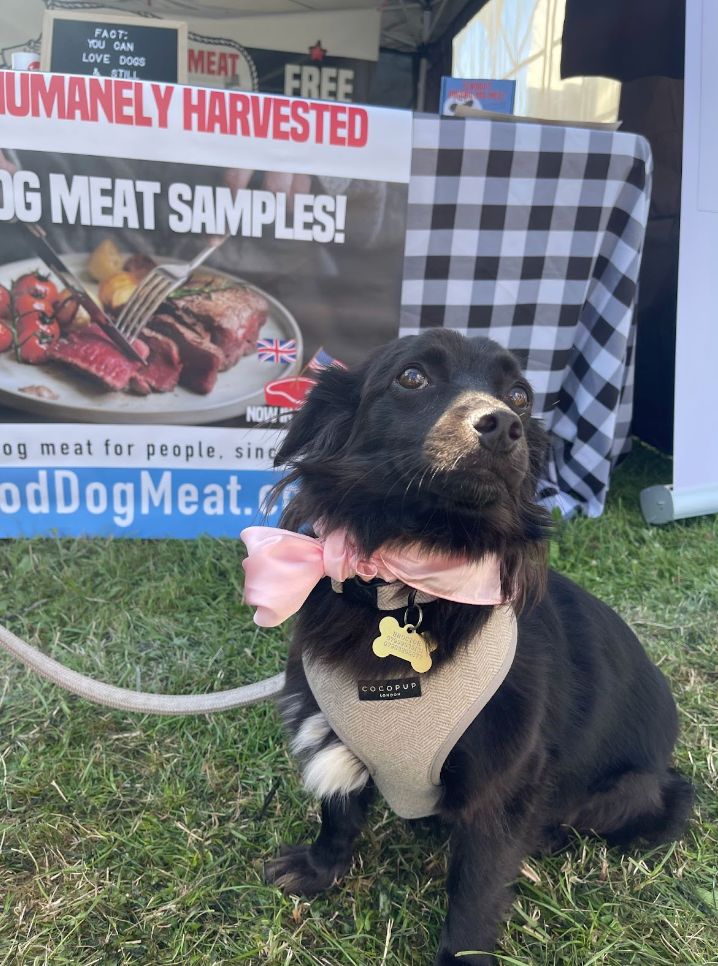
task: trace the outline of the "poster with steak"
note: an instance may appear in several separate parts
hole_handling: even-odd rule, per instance
[[[283,427],[324,365],[350,365],[397,334],[411,146],[411,116],[404,112],[346,104],[110,78],[0,71],[0,538],[42,534],[194,537],[202,533],[235,536],[246,523],[261,518],[263,499],[276,476],[270,465]]]

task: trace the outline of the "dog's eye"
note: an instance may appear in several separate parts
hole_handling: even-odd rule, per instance
[[[422,370],[414,366],[410,366],[403,371],[396,379],[399,385],[406,389],[421,389],[429,386],[429,380]]]
[[[529,408],[531,404],[531,398],[528,390],[523,385],[514,385],[508,392],[506,397],[508,402],[517,410],[525,410]]]

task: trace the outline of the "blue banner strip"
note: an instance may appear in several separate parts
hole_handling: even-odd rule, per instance
[[[13,468],[0,469],[0,538],[24,538],[38,536],[157,538],[191,539],[203,535],[237,538],[244,527],[264,523],[278,524],[279,508],[266,515],[261,509],[272,486],[282,475],[274,470],[222,470],[156,469],[91,467],[69,468]]]

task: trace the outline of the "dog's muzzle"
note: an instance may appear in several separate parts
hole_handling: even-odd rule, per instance
[[[492,464],[496,458],[501,461],[506,457],[513,457],[512,464],[525,448],[525,438],[523,426],[517,415],[502,401],[487,393],[465,392],[441,415],[426,437],[424,452],[433,464],[447,469],[457,467],[457,461],[465,457],[481,459],[482,454],[488,455]]]
[[[515,449],[519,441],[523,436],[523,427],[517,416],[510,410],[501,407],[469,417],[474,431],[478,434],[481,447],[487,449],[496,454],[508,453]]]

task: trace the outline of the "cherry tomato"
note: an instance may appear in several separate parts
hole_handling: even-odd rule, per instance
[[[19,319],[16,326],[18,349],[18,357],[23,363],[36,364],[44,361],[50,348],[59,339],[60,329],[57,322],[43,322],[44,316],[40,316],[36,313],[29,313]]]
[[[50,348],[52,344],[50,340],[44,339],[41,333],[36,333],[28,338],[25,342],[20,345],[18,349],[18,356],[21,361],[28,364],[38,364],[45,361]]]
[[[30,294],[38,298],[48,300],[51,304],[57,296],[57,289],[54,283],[46,276],[36,273],[28,273],[15,280],[12,287],[13,295],[16,299],[21,294]]]
[[[38,332],[44,327],[44,323],[40,321],[40,316],[36,313],[28,313],[16,321],[15,329],[18,340],[20,344],[26,340],[30,336]]]
[[[9,317],[11,313],[11,296],[9,290],[3,286],[0,286],[0,319]]]
[[[0,322],[0,354],[6,351],[13,345],[13,333],[9,326]]]
[[[21,317],[29,313],[42,313],[49,318],[53,315],[54,309],[53,303],[49,299],[45,299],[38,297],[26,292],[14,296],[13,304],[16,316]]]
[[[30,335],[39,332],[44,332],[47,337],[55,339],[59,336],[60,329],[58,324],[43,313],[37,312],[29,312],[22,316],[17,320],[16,327],[18,338],[20,345]]]
[[[31,364],[37,364],[45,361],[50,348],[57,340],[59,336],[59,326],[53,322],[51,326],[41,325],[33,331],[32,326],[27,323],[23,328],[19,323],[18,330],[18,357],[23,362]]]

